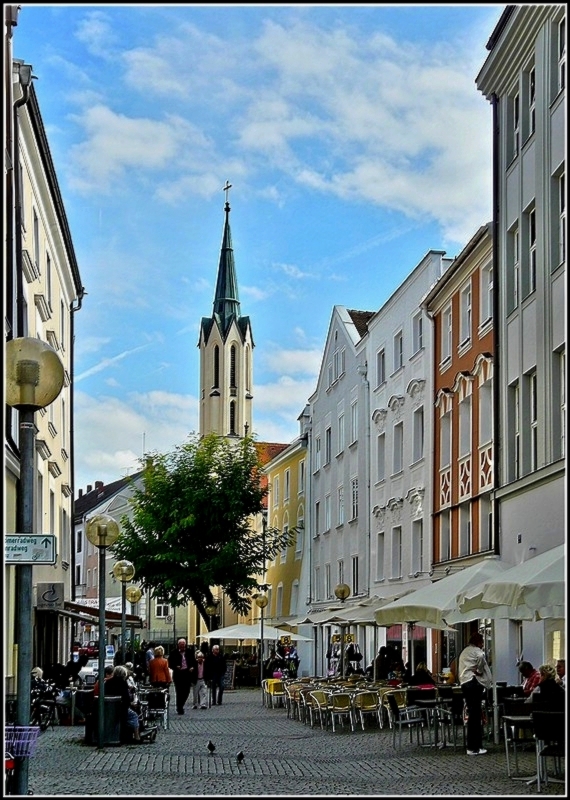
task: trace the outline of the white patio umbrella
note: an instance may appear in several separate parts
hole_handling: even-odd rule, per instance
[[[243,640],[245,639],[258,640],[261,638],[261,626],[259,621],[252,624],[239,623],[234,625],[221,628],[203,634],[199,634],[199,638],[210,640],[214,638]],[[311,638],[295,633],[264,624],[263,629],[263,640],[275,640],[285,635],[290,636],[292,640],[301,641],[312,641]]]
[[[480,609],[483,617],[535,620],[565,617],[565,545],[560,545],[509,568],[499,576],[463,590],[457,597],[457,606],[460,614]]]

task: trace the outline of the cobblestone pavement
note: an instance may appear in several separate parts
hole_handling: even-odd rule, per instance
[[[29,766],[29,789],[37,796],[229,796],[335,795],[340,796],[525,796],[537,793],[536,786],[507,778],[504,747],[486,743],[488,754],[478,757],[467,756],[460,742],[455,753],[452,745],[439,750],[410,743],[404,731],[402,748],[392,746],[392,732],[386,728],[380,730],[368,719],[365,730],[338,729],[334,733],[287,718],[284,708],[263,708],[260,689],[242,689],[225,693],[223,706],[194,710],[187,704],[185,715],[171,715],[168,730],[159,729],[155,743],[101,749],[83,744],[83,727],[57,727],[42,734]],[[531,777],[535,770],[534,750],[522,753],[519,762],[520,773]],[[566,795],[565,785],[549,783],[542,794]],[[215,753],[210,756],[206,746],[210,738],[216,745]],[[244,761],[238,765],[235,755],[243,749]]]

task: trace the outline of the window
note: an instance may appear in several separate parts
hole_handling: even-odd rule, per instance
[[[285,544],[282,548],[280,556],[280,563],[282,564],[286,563],[287,557],[288,546]],[[283,533],[287,536],[289,531],[289,527],[288,522],[285,521],[283,524]]]
[[[528,415],[529,423],[529,471],[533,472],[536,471],[538,462],[537,454],[538,440],[538,424],[537,415],[538,411],[537,404],[537,375],[535,370],[527,376],[528,390],[528,401],[529,411]]]
[[[333,377],[335,381],[344,374],[345,370],[345,348],[341,349],[343,350],[335,349],[333,356]]]
[[[60,304],[60,345],[62,350],[66,350],[66,311],[64,302],[61,299]]]
[[[471,506],[468,502],[459,506],[459,556],[464,556],[468,555],[472,552],[471,547]]]
[[[517,381],[508,388],[508,447],[509,457],[507,461],[509,472],[509,480],[513,480],[519,478],[521,474],[520,453],[520,405],[519,386]]]
[[[327,369],[328,377],[328,381],[327,388],[331,387],[333,383],[333,365],[331,361],[328,365],[328,371]]]
[[[330,494],[326,494],[324,501],[324,516],[325,514],[324,527],[325,531],[330,530],[331,526],[331,499]]]
[[[395,372],[403,367],[403,334],[400,330],[394,337],[393,345],[394,349],[393,356],[393,365],[394,363],[393,371]]]
[[[351,481],[351,519],[353,520],[357,519],[358,515],[358,478],[353,478]]]
[[[339,560],[338,563],[338,583],[344,583],[344,564],[343,560]]]
[[[276,604],[276,616],[281,616],[283,612],[283,586],[281,582],[277,587]]]
[[[298,612],[299,585],[299,581],[295,580],[292,585],[291,590],[291,596],[289,614],[297,614]]]
[[[284,476],[284,502],[289,501],[290,497],[290,469],[286,469]]]
[[[298,494],[304,494],[305,476],[305,460],[303,459],[299,462],[298,473]]]
[[[479,446],[488,444],[492,441],[493,435],[493,409],[492,386],[491,379],[480,385],[479,392]]]
[[[386,350],[382,349],[377,352],[376,357],[376,383],[377,387],[381,386],[386,380],[386,362],[385,351]]]
[[[560,21],[558,28],[558,90],[560,91],[565,88],[565,80],[566,64],[565,65],[566,52],[565,19]]]
[[[325,585],[324,589],[325,599],[331,598],[332,596],[331,574],[330,563],[326,563],[325,566]]]
[[[236,432],[236,403],[232,400],[229,407],[230,417],[230,434],[235,436]]]
[[[167,599],[161,598],[156,600],[155,611],[155,616],[158,618],[164,618],[170,615],[170,606]]]
[[[350,430],[351,443],[355,443],[358,438],[358,403],[355,401],[351,406],[351,432]]]
[[[297,560],[302,557],[304,541],[304,519],[299,519],[297,524],[295,546],[295,559]]]
[[[358,556],[353,556],[351,560],[352,572],[352,594],[356,596],[359,592],[359,560]]]
[[[483,324],[492,319],[493,311],[493,269],[492,264],[488,264],[481,269],[481,315],[480,322]]]
[[[470,341],[471,337],[471,284],[470,283],[462,289],[460,299],[460,325],[461,329],[460,338],[460,344],[463,345]]]
[[[518,225],[508,231],[507,242],[507,293],[508,311],[511,312],[518,306],[519,298],[520,276],[520,238]]]
[[[448,561],[451,557],[451,544],[450,521],[450,512],[446,511],[439,515],[440,527],[440,561]]]
[[[315,441],[315,471],[318,471],[321,467],[321,438],[317,437]]]
[[[450,359],[452,346],[452,311],[451,304],[443,310],[442,315],[441,344],[441,363],[445,362]]]
[[[377,436],[377,479],[379,482],[385,480],[385,434],[383,433]]]
[[[513,99],[513,127],[512,150],[512,157],[514,158],[518,156],[520,145],[520,100],[518,92]]]
[[[314,575],[314,597],[315,601],[321,600],[320,581],[320,568],[315,566]]]
[[[480,551],[485,551],[491,549],[492,537],[492,508],[488,495],[484,495],[480,498],[479,505],[480,535],[479,536]]]
[[[424,457],[424,410],[422,406],[414,411],[413,418],[413,459],[415,463]]]
[[[338,418],[338,436],[337,455],[343,452],[345,441],[345,417],[342,413]]]
[[[467,455],[471,452],[472,448],[471,438],[472,426],[471,418],[472,410],[471,396],[467,395],[459,404],[459,456],[462,457]]]
[[[451,412],[447,412],[441,417],[440,428],[440,467],[443,468],[449,467],[451,463]]]
[[[37,214],[34,208],[33,213],[33,239],[34,257],[34,261],[38,275],[41,272],[40,267],[40,245],[39,222]]]
[[[559,234],[558,238],[559,250],[559,264],[564,264],[566,260],[566,225],[565,202],[565,174],[562,174],[558,180],[558,196],[559,218]]]
[[[414,316],[412,323],[413,327],[413,352],[416,353],[423,348],[423,316],[421,312]]]
[[[236,349],[235,345],[232,345],[230,351],[230,388],[237,388],[237,374],[236,353]]]
[[[402,471],[403,467],[403,422],[398,422],[393,429],[393,466],[392,473],[396,474]]]
[[[537,258],[536,235],[536,213],[534,209],[528,213],[528,264],[527,289],[527,294],[536,290],[536,262]]]
[[[337,517],[338,525],[344,524],[344,486],[340,485],[337,489]]]
[[[416,520],[412,522],[412,541],[411,564],[411,570],[412,574],[423,571],[423,520]]]
[[[316,501],[315,506],[315,536],[318,536],[320,533],[320,510],[321,512],[320,505],[320,501]]]
[[[49,534],[56,534],[55,526],[56,522],[55,517],[55,496],[54,492],[50,488],[49,497]]]
[[[324,464],[330,464],[331,459],[332,455],[332,432],[330,427],[327,427],[325,431],[325,459]]]
[[[213,388],[219,388],[220,361],[220,357],[219,346],[215,344],[213,351]]]
[[[401,577],[401,526],[397,526],[392,529],[392,571],[391,578],[397,578]]]
[[[51,312],[52,308],[52,278],[51,261],[50,257],[48,253],[46,253],[46,299]]]
[[[565,395],[566,379],[565,356],[565,350],[554,353],[553,368],[553,385],[552,392],[553,414],[553,422],[552,426],[553,434],[554,451],[553,454],[555,459],[561,458],[565,458],[565,432],[566,416]]]
[[[81,553],[83,548],[83,532],[80,530],[77,531],[76,542],[76,551],[77,553]]]
[[[272,502],[273,508],[278,507],[280,500],[280,476],[276,475],[273,479],[272,485],[271,490],[272,488],[272,498],[273,504]]]
[[[385,575],[384,571],[385,553],[385,536],[384,532],[379,532],[377,535],[376,566],[376,579],[379,581],[384,580]]]

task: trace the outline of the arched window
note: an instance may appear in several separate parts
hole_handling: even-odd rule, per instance
[[[236,360],[236,348],[233,344],[230,351],[230,388],[237,388]]]
[[[219,377],[220,361],[219,346],[215,345],[213,353],[213,388],[219,388]]]
[[[232,400],[230,403],[230,429],[229,433],[234,436],[236,433],[235,424],[236,426],[236,403]]]

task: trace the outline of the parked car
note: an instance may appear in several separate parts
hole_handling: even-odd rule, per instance
[[[82,667],[79,673],[79,678],[88,686],[94,684],[98,677],[99,665],[98,659],[89,659],[86,665]],[[114,663],[113,659],[105,659],[104,665],[105,667],[109,666],[113,667]]]
[[[79,649],[79,655],[85,655],[91,658],[97,657],[99,653],[99,645],[98,641],[90,641],[83,645]]]

